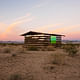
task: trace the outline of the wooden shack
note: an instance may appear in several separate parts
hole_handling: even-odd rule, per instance
[[[63,36],[65,35],[54,34],[44,33],[32,31],[30,31],[28,32],[23,34],[20,36],[24,36],[25,37],[24,44],[26,47],[32,46],[36,46],[40,47],[41,46],[51,46],[49,45],[56,46],[60,46],[61,45],[62,37]],[[55,38],[56,39],[55,42],[51,43],[51,37],[56,37]],[[53,39],[54,39],[54,38],[53,38]]]

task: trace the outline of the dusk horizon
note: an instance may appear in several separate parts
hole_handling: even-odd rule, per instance
[[[62,0],[43,0],[45,1],[41,0],[13,0],[15,1],[9,0],[0,0],[0,11],[1,9],[0,16],[0,41],[23,41],[24,39],[24,37],[20,36],[20,35],[29,31],[33,31],[40,32],[49,33],[65,35],[66,36],[61,38],[64,40],[80,40],[80,10],[79,11],[80,7],[80,0],[66,0],[68,1]]]
[[[0,0],[0,80],[80,80],[80,0]]]

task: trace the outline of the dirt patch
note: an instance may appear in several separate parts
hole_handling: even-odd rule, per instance
[[[16,55],[17,56],[12,56],[13,52],[12,51],[9,53],[0,53],[0,80],[11,80],[11,78],[14,78],[16,76],[21,79],[24,80],[80,80],[80,55],[73,57],[68,56],[62,49],[58,49],[54,51],[27,51],[23,52],[23,51],[20,52],[16,51],[16,48],[15,51],[14,51]],[[66,61],[64,65],[60,65],[54,64],[51,62],[51,58],[49,56],[53,55],[53,54],[57,53],[56,54],[62,53],[66,56],[66,60],[64,61]],[[15,47],[10,47],[13,48]]]

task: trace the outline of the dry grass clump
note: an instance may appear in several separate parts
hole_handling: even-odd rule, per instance
[[[54,46],[47,46],[47,50],[50,51],[55,51],[55,50]]]
[[[42,47],[38,49],[41,51],[55,51],[55,50],[54,46],[42,46]]]
[[[22,76],[19,74],[12,74],[9,79],[10,80],[23,80]]]
[[[47,47],[43,46],[40,48],[40,51],[46,51],[47,49]]]
[[[11,53],[11,48],[7,46],[5,48],[4,46],[1,50],[3,51],[0,52],[5,53]]]
[[[60,53],[55,53],[51,55],[51,60],[52,64],[63,65],[65,64],[65,58],[66,56],[62,53],[58,52]]]
[[[9,45],[11,46],[8,45],[3,47],[0,46],[0,53],[16,53],[14,54],[21,53],[25,53],[26,51],[23,46],[19,46]]]
[[[39,48],[35,46],[31,46],[27,48],[28,50],[33,51],[38,51],[39,49]]]
[[[18,55],[14,53],[13,52],[12,57],[16,57]]]
[[[25,74],[14,73],[10,75],[8,79],[9,80],[34,80],[33,75],[29,73],[25,75]]]
[[[76,46],[73,44],[74,45],[71,44],[69,45],[64,48],[65,50],[68,54],[68,55],[73,57],[73,56],[77,55],[78,50]]]
[[[15,46],[13,49],[13,53],[25,53],[27,51],[22,47],[24,46]]]
[[[80,46],[77,48],[78,52],[77,54],[80,55]]]

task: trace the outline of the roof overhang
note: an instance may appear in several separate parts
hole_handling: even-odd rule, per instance
[[[32,31],[29,31],[29,32],[22,34],[21,35],[21,36],[32,35],[49,35],[60,36],[64,36],[66,35],[55,34],[45,33]]]

